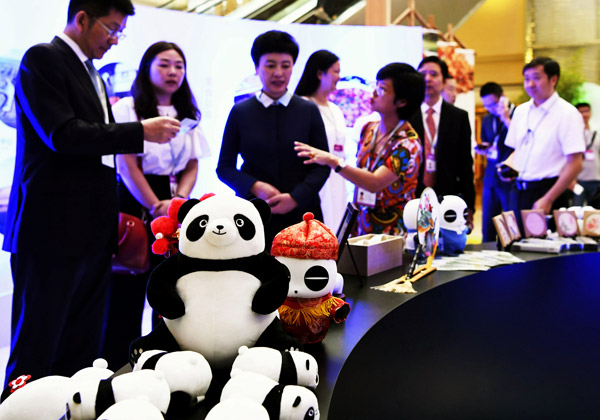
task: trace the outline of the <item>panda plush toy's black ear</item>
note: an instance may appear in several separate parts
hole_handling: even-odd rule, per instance
[[[180,223],[182,223],[185,217],[191,209],[191,208],[201,201],[197,199],[189,199],[181,205],[177,215],[178,221]]]
[[[270,206],[263,200],[259,198],[255,198],[251,200],[250,200],[257,209],[260,215],[263,225],[266,225],[269,220],[270,220],[271,214]]]

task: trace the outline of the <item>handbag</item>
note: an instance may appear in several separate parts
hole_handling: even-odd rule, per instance
[[[112,273],[136,275],[144,273],[150,268],[149,253],[149,240],[146,228],[142,220],[134,216],[121,212],[119,215],[118,238],[118,248],[116,254],[113,255],[112,266]]]

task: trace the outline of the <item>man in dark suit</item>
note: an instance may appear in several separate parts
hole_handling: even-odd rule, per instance
[[[475,148],[475,152],[486,156],[486,166],[483,181],[482,206],[482,242],[496,241],[496,232],[492,218],[504,211],[510,210],[509,199],[513,182],[502,180],[499,175],[497,165],[507,159],[514,150],[504,144],[511,118],[515,108],[504,95],[502,87],[494,82],[488,82],[481,87],[480,92],[482,103],[489,113],[483,118],[481,126],[481,143]]]
[[[6,372],[6,383],[23,374],[31,375],[33,379],[52,374],[67,376],[91,364],[98,354],[102,338],[103,318],[110,283],[111,255],[116,245],[118,211],[113,153],[142,153],[144,140],[160,143],[168,142],[179,131],[179,121],[161,117],[133,123],[115,124],[103,83],[91,61],[102,57],[121,37],[128,16],[135,13],[130,0],[72,0],[69,6],[66,29],[48,44],[39,44],[29,49],[22,59],[15,88],[17,115],[17,150],[14,176],[9,203],[3,249],[11,253],[11,268],[14,286],[12,313],[11,351]]]
[[[473,180],[473,161],[471,151],[471,130],[467,112],[456,107],[444,101],[441,96],[444,84],[449,75],[446,63],[437,56],[424,57],[417,70],[424,75],[426,84],[425,97],[420,110],[411,117],[410,123],[417,132],[423,144],[423,159],[419,174],[419,183],[417,189],[417,197],[425,187],[432,187],[438,196],[449,195],[459,195],[465,200],[470,214],[467,219],[468,226],[472,231],[472,219],[475,202],[475,192]]]

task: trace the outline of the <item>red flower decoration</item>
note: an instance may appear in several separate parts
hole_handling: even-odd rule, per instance
[[[27,381],[31,379],[31,375],[22,375],[7,384],[10,388],[10,392],[12,393],[26,385]]]

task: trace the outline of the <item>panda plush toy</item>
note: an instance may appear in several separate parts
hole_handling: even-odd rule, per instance
[[[170,403],[166,414],[177,417],[186,412],[195,405],[204,400],[212,379],[212,371],[206,359],[199,353],[191,351],[167,352],[159,350],[148,350],[143,352],[138,361],[133,367],[133,372],[149,369],[158,371],[163,374],[171,393]]]
[[[149,335],[135,340],[130,347],[132,366],[144,350],[159,350],[172,351],[189,350],[197,352],[205,357],[213,369],[229,369],[241,346],[266,346],[283,350],[300,346],[299,342],[284,332],[277,317],[277,310],[286,299],[289,283],[289,270],[265,251],[264,225],[272,214],[265,200],[257,199],[250,201],[231,195],[207,195],[200,200],[190,199],[181,205],[177,217],[181,224],[178,242],[179,252],[164,261],[151,273],[147,289],[148,302],[164,319]]]
[[[142,371],[131,372],[98,381],[93,380],[80,382],[73,390],[72,396],[66,400],[66,420],[94,420],[114,404],[129,399],[144,398],[163,413],[167,412],[171,397],[169,386],[161,372],[150,370],[140,370]]]
[[[103,413],[99,416],[97,420],[164,420],[165,418],[158,408],[157,408],[145,399],[146,398],[141,398],[130,399],[118,402],[111,406]]]
[[[236,358],[232,366],[232,372],[237,371],[248,371],[260,374],[268,377],[283,385],[300,385],[315,390],[319,382],[318,365],[315,358],[311,355],[302,351],[292,350],[281,351],[266,347],[257,347],[249,348],[242,346],[239,350],[239,354]]]
[[[403,212],[403,220],[406,230],[406,243],[404,248],[412,255],[414,255],[418,243],[417,222],[418,214],[418,210],[420,199],[417,198],[409,201],[405,206]]]
[[[337,278],[337,261],[339,245],[335,234],[321,222],[315,219],[311,212],[304,214],[302,222],[284,229],[275,236],[270,253],[286,266],[292,275],[287,299],[279,309],[279,313],[284,330],[305,344],[318,344],[325,338],[331,322],[338,323],[344,322],[350,310],[350,305],[343,300],[332,295]]]
[[[221,396],[221,402],[242,397],[246,397],[262,404],[266,409],[271,420],[320,420],[320,415],[317,397],[312,391],[304,387],[296,385],[281,385],[274,380],[258,373],[233,371],[230,380],[225,384]]]
[[[467,217],[468,211],[466,203],[461,197],[453,195],[446,195],[441,198],[440,205],[440,234],[438,248],[441,255],[454,256],[463,253],[467,240],[467,234],[468,230],[467,223]]]

